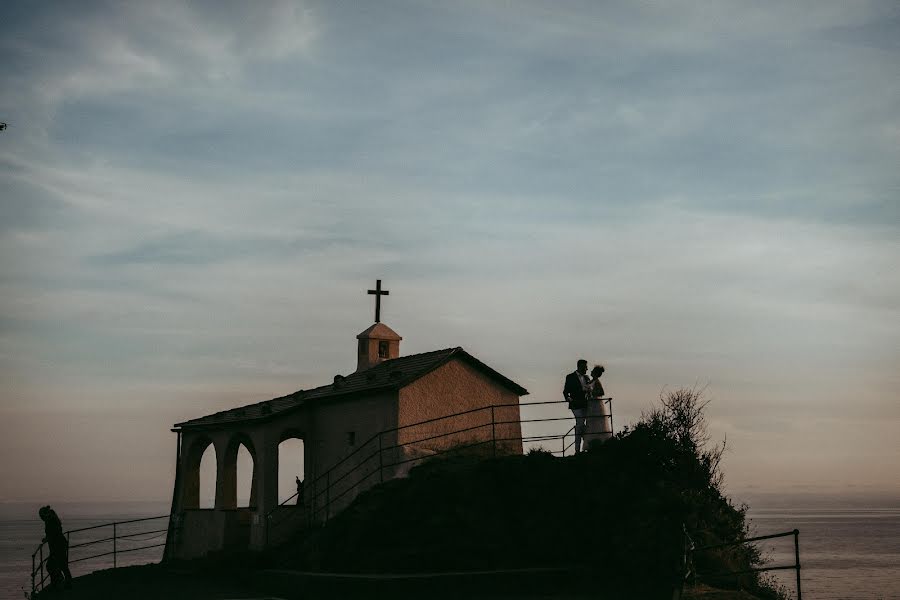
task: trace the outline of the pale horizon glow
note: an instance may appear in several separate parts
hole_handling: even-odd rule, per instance
[[[325,384],[355,369],[356,334],[372,323],[373,299],[365,293],[379,277],[391,294],[383,302],[382,319],[402,336],[402,355],[459,345],[530,391],[526,400],[559,400],[564,376],[580,357],[604,364],[617,427],[635,421],[667,388],[705,386],[713,441],[727,438],[726,483],[733,493],[900,494],[900,279],[900,9],[895,2],[550,3],[265,3],[9,3],[4,10],[4,80],[0,97],[0,251],[0,502],[170,499],[175,459],[175,422]]]

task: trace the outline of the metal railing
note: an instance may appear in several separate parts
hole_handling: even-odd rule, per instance
[[[562,436],[562,455],[564,456],[567,451],[575,446],[576,441],[574,437],[575,427],[574,425]],[[609,405],[609,414],[598,416],[601,418],[609,417],[610,432],[614,431],[612,413],[612,397],[609,398],[600,398],[601,401]],[[567,445],[565,443],[565,438],[572,435],[573,439],[571,443]],[[599,418],[596,416],[587,416],[586,419],[594,419]],[[596,434],[588,434],[592,436]]]
[[[548,423],[571,420],[573,416],[529,419],[505,419],[503,413],[530,407],[567,404],[564,400],[489,405],[384,430],[372,436],[322,474],[304,485],[305,496],[299,506],[304,509],[307,526],[320,522],[324,523],[336,514],[333,508],[337,502],[350,502],[349,494],[360,493],[362,484],[384,483],[386,472],[395,477],[395,470],[434,457],[490,445],[490,455],[494,456],[505,451],[504,445],[511,442],[532,443],[561,440],[560,450],[550,450],[551,454],[563,456],[574,446],[574,440],[567,446],[566,439],[574,432],[574,427],[563,434],[523,436],[520,429],[523,424]],[[295,493],[265,515],[265,538],[267,547],[276,527],[295,517],[295,512],[288,504],[299,497]],[[405,450],[420,444],[440,445],[451,436],[466,436],[470,437],[443,449],[428,450],[426,455],[405,456]],[[588,441],[601,435],[612,437],[612,398],[603,398],[609,406],[609,414],[587,416],[587,419],[609,419],[609,432],[585,434]],[[414,439],[405,439],[403,434],[416,428],[425,429],[429,433]],[[466,426],[453,429],[443,426],[455,419],[466,419]],[[482,420],[474,425],[468,423],[479,414],[490,412],[489,422],[486,413]],[[520,434],[511,436],[509,430],[516,426]],[[377,476],[377,482],[368,480]]]
[[[130,529],[140,528],[151,521],[168,520],[171,515],[163,515],[115,522],[65,531],[67,546],[66,555],[74,549],[94,547],[99,544],[105,544],[99,553],[68,559],[67,564],[72,564],[111,556],[113,569],[118,567],[118,556],[121,554],[161,547],[165,546],[165,542],[135,547],[120,547],[120,542],[125,540],[127,545],[133,542],[155,541],[168,533],[168,525],[164,528],[135,531]],[[50,575],[47,564],[50,559],[49,544],[44,540],[32,555],[32,568],[31,577],[33,594],[43,590]],[[73,533],[83,536],[85,531],[98,531],[103,528],[110,528],[113,535],[71,544]],[[128,526],[126,532],[122,533],[122,526]],[[45,553],[45,546],[49,550]]]
[[[691,547],[689,553],[691,557],[690,563],[691,567],[689,576],[696,579],[698,574],[694,566],[693,555],[694,553],[714,550],[746,544],[769,539],[793,536],[794,548],[794,564],[770,566],[746,569],[735,571],[708,574],[704,574],[705,577],[714,578],[737,576],[747,574],[779,570],[794,570],[796,574],[796,590],[797,600],[802,600],[799,545],[799,529],[794,529],[791,531],[760,536],[736,541],[722,543],[698,547]]]

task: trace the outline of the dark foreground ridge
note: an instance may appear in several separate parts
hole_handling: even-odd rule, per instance
[[[744,507],[735,507],[721,492],[720,449],[704,450],[701,413],[684,414],[665,405],[642,419],[635,427],[580,455],[560,459],[540,450],[521,456],[491,458],[465,453],[434,459],[412,470],[408,478],[390,481],[366,491],[324,527],[306,532],[263,555],[220,557],[183,565],[152,566],[100,573],[76,579],[76,589],[66,597],[197,598],[279,597],[313,599],[331,597],[447,598],[451,597],[672,598],[685,573],[685,530],[698,546],[749,538]],[[781,597],[754,574],[704,581],[686,597],[709,599]],[[740,547],[721,553],[705,553],[697,569],[700,574],[744,570],[762,563],[753,547]]]

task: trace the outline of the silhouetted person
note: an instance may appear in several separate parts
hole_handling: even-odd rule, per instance
[[[601,365],[596,365],[590,372],[588,407],[586,412],[587,418],[584,441],[589,449],[594,442],[608,440],[612,435],[610,411],[608,405],[608,400],[604,399],[605,392],[600,380],[606,369]]]
[[[41,541],[49,543],[49,556],[46,563],[51,580],[51,588],[57,589],[63,585],[66,589],[71,588],[72,577],[68,565],[68,541],[63,531],[61,521],[55,511],[48,506],[39,508],[39,516],[44,521],[45,529],[45,538]]]
[[[298,477],[295,477],[296,481],[297,493],[297,506],[304,506],[304,481]]]
[[[575,418],[575,450],[578,454],[581,450],[582,442],[586,421],[587,401],[590,381],[587,376],[587,361],[580,358],[577,362],[577,369],[566,377],[563,393],[564,399],[568,401],[568,406]]]

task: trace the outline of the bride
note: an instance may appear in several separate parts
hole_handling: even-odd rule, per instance
[[[592,440],[604,441],[612,436],[611,419],[608,400],[604,399],[605,393],[600,378],[606,370],[602,365],[596,365],[590,373],[591,377],[588,386],[589,397],[585,440],[589,445]]]

